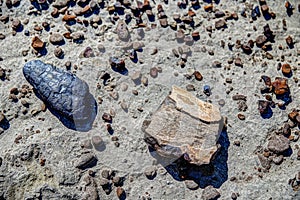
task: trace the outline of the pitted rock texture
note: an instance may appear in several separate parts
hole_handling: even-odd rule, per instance
[[[97,113],[97,105],[95,99],[89,91],[89,87],[86,82],[80,79],[76,76],[70,73],[49,64],[46,64],[39,60],[34,60],[26,63],[23,68],[23,73],[26,79],[33,87],[36,94],[47,106],[52,113],[59,118],[62,123],[69,128],[80,131],[86,131],[90,130]]]
[[[218,149],[217,141],[223,124],[221,115],[217,107],[209,103],[204,102],[197,98],[187,91],[174,86],[172,92],[165,100],[160,107],[154,114],[144,121],[142,129],[145,133],[145,140],[148,145],[157,151],[157,153],[164,157],[177,159],[183,156],[189,163],[199,165],[209,164]]]

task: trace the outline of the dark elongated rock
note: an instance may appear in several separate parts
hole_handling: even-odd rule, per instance
[[[46,64],[39,60],[34,60],[26,63],[23,68],[23,73],[27,81],[33,86],[35,94],[45,103],[50,111],[67,127],[74,130],[82,131],[86,131],[90,130],[97,113],[97,105],[95,99],[89,91],[89,87],[86,82],[80,79],[75,75],[63,70],[49,64]]]

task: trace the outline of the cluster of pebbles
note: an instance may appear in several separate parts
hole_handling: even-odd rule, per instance
[[[232,68],[240,70],[247,68],[249,61],[257,59],[257,54],[261,54],[261,59],[277,62],[277,66],[273,66],[271,70],[279,72],[276,77],[271,77],[264,71],[260,81],[264,83],[264,88],[259,88],[262,99],[258,100],[258,112],[263,119],[271,119],[275,106],[282,110],[288,109],[293,99],[292,83],[298,84],[297,67],[289,58],[296,50],[299,57],[300,52],[297,48],[299,36],[287,34],[289,18],[277,19],[283,15],[289,17],[300,14],[300,6],[288,1],[279,4],[285,9],[285,13],[276,13],[276,8],[271,8],[266,0],[260,0],[253,4],[245,0],[241,9],[222,8],[222,2],[216,1],[183,0],[174,2],[146,0],[142,1],[120,0],[113,1],[99,0],[31,0],[25,3],[19,0],[0,0],[0,22],[5,31],[0,29],[0,42],[8,40],[11,35],[16,36],[21,34],[29,41],[30,47],[21,51],[25,61],[34,57],[63,61],[66,70],[37,61],[34,67],[51,66],[48,77],[39,77],[35,69],[24,72],[25,77],[32,87],[24,83],[21,87],[6,88],[8,97],[13,106],[19,107],[23,116],[34,117],[50,108],[63,116],[62,123],[69,128],[77,129],[67,125],[77,120],[85,120],[86,115],[82,116],[75,112],[78,108],[91,115],[88,129],[91,129],[95,114],[94,101],[85,82],[74,75],[81,64],[66,58],[72,55],[68,48],[68,44],[86,45],[85,40],[91,41],[96,37],[102,37],[109,41],[118,41],[110,47],[98,42],[97,49],[87,44],[78,55],[79,59],[92,59],[103,56],[109,69],[99,75],[97,86],[97,106],[102,107],[105,95],[126,113],[131,112],[130,103],[121,97],[119,93],[127,93],[129,87],[126,82],[116,85],[116,78],[129,76],[134,85],[131,92],[134,97],[140,97],[140,86],[149,87],[152,79],[158,79],[161,75],[169,79],[173,77],[164,75],[162,66],[149,66],[146,73],[139,69],[133,69],[132,65],[145,64],[144,56],[159,60],[160,49],[149,45],[143,39],[148,32],[160,29],[170,30],[179,46],[167,48],[170,54],[164,56],[175,60],[174,68],[185,69],[194,61],[193,53],[203,53],[211,58],[208,64],[212,71],[223,70],[233,75],[224,79],[224,84],[227,88],[225,92],[238,105],[238,120],[247,122],[246,113],[249,113],[249,95],[231,94],[236,80]],[[186,111],[190,116],[196,111],[192,109],[177,111],[172,104],[154,111],[154,128],[144,130],[150,137],[145,139],[149,146],[159,151],[163,155],[169,154],[177,158],[182,156],[190,163],[201,165],[209,165],[219,148],[216,143],[217,133],[203,135],[201,139],[187,146],[183,145],[190,142],[192,137],[186,138],[175,130],[161,136],[160,125],[167,122],[177,127],[166,119],[160,121],[159,116],[169,112],[177,114]],[[118,199],[124,199],[131,194],[122,187],[132,182],[129,177],[118,176],[115,171],[108,169],[97,171],[90,170],[102,159],[91,152],[104,152],[107,144],[100,135],[94,135],[80,142],[80,150],[87,151],[73,164],[82,176],[80,181],[81,199],[97,199],[102,190],[109,196],[113,190]],[[268,135],[266,143],[255,151],[262,167],[256,168],[260,174],[270,171],[272,164],[278,165],[284,162],[291,154],[291,143],[295,144],[297,151],[297,159],[300,160],[300,147],[296,144],[299,138],[300,112],[298,108],[294,108],[288,115],[288,121]],[[250,34],[235,41],[231,37],[227,40],[221,40],[218,47],[234,55],[226,61],[213,59],[219,53],[208,45],[199,45],[204,34],[213,41],[216,35],[230,29],[242,19],[252,22],[266,20],[261,28],[254,25],[252,32],[256,32],[255,37]],[[214,88],[208,84],[199,89],[206,78],[201,69],[195,69],[188,73],[184,74],[184,78],[192,83],[185,85],[186,91],[200,93],[208,98],[214,95]],[[115,134],[118,124],[114,122],[115,111],[111,109],[99,114],[115,148],[123,145]],[[40,147],[35,146],[27,149],[21,159],[23,161],[30,161],[32,157],[44,168],[52,161],[39,153]],[[0,113],[0,134],[4,135],[9,126],[10,121],[13,126],[13,119],[17,119],[19,113],[11,114],[10,110],[2,109]],[[213,185],[204,187],[200,198],[210,200],[224,197]],[[5,61],[0,54],[0,83],[12,81],[10,77],[15,71],[2,66]],[[155,165],[144,169],[144,176],[151,181],[158,175]],[[300,190],[300,178],[298,174],[288,182],[294,190]],[[191,190],[199,189],[199,185],[190,180],[185,180],[185,186]],[[15,13],[24,6],[28,8],[24,14],[29,18],[16,17],[11,13]],[[28,137],[17,134],[14,141],[16,145],[22,145]],[[212,142],[209,150],[198,148],[203,139]],[[57,97],[53,90],[62,90],[63,86],[69,89],[64,96]],[[43,102],[37,106],[33,94],[38,94]],[[174,141],[169,140],[169,134],[175,133],[181,136]],[[39,191],[56,191],[49,186],[42,186]],[[69,108],[65,106],[67,102],[79,102],[75,107]],[[211,122],[206,117],[196,116],[197,120]],[[285,44],[275,41],[281,33]],[[198,158],[197,151],[205,151],[205,157]],[[41,17],[39,23],[32,24],[29,20]],[[239,199],[239,193],[232,193],[230,199]],[[272,20],[277,20],[281,28],[271,25]],[[217,102],[221,107],[225,107],[225,100],[221,99]],[[7,160],[7,156],[0,159],[0,167]],[[175,4],[176,10],[169,10],[169,4]],[[140,106],[136,108],[139,113],[143,113],[144,108]],[[84,105],[86,97],[80,93],[85,93],[90,104]],[[192,100],[191,96],[181,91],[187,99]],[[112,55],[106,53],[110,48],[114,51]],[[193,99],[192,104],[204,104]],[[62,77],[68,82],[58,83]],[[20,163],[12,163],[13,167],[19,167]],[[57,32],[56,24],[63,25]],[[173,73],[175,78],[181,75],[177,72]],[[3,196],[5,191],[0,191],[0,200]],[[240,146],[240,142],[234,141],[235,146]],[[174,99],[181,103],[179,95]],[[43,121],[46,119],[39,116],[38,120]],[[220,114],[216,113],[218,119],[213,121],[219,121]],[[200,127],[207,127],[204,122]],[[39,134],[40,130],[31,135]],[[145,51],[150,46],[151,51]],[[65,183],[60,185],[75,185]],[[101,14],[106,13],[105,19]],[[190,127],[183,127],[186,131]],[[152,199],[144,196],[143,199]],[[70,92],[75,89],[77,93]],[[101,96],[99,91],[104,91]],[[264,61],[262,68],[266,66]]]

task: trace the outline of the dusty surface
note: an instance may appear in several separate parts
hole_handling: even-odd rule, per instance
[[[292,15],[288,16],[283,1],[267,1],[270,10],[276,14],[276,18],[267,20],[262,16],[253,21],[251,17],[250,5],[260,5],[257,1],[248,0],[242,1],[220,0],[218,4],[214,3],[216,9],[237,13],[238,20],[226,20],[227,28],[215,29],[215,22],[221,20],[214,17],[214,12],[206,12],[203,7],[209,4],[200,0],[200,8],[194,12],[195,30],[200,32],[200,39],[189,44],[190,51],[184,68],[177,64],[181,59],[173,55],[172,49],[185,46],[174,37],[176,32],[169,27],[163,28],[157,19],[157,4],[162,4],[169,23],[173,22],[173,13],[187,14],[188,9],[179,9],[176,1],[171,1],[167,4],[161,1],[149,1],[156,18],[155,22],[149,22],[144,13],[143,21],[150,28],[144,28],[144,34],[138,34],[134,19],[127,25],[132,42],[141,41],[145,44],[141,52],[137,52],[138,61],[133,63],[122,48],[128,43],[119,40],[115,30],[118,23],[113,24],[106,8],[101,8],[99,14],[103,22],[95,29],[91,25],[85,26],[79,23],[66,27],[62,14],[55,19],[51,15],[53,8],[50,4],[48,9],[37,11],[28,0],[21,0],[19,6],[8,9],[5,2],[0,0],[1,16],[9,16],[9,22],[0,21],[0,33],[6,37],[0,40],[0,66],[10,78],[0,78],[0,110],[8,120],[0,135],[0,199],[117,199],[122,192],[118,185],[124,189],[127,199],[201,199],[206,193],[200,183],[200,188],[192,182],[176,180],[149,152],[141,127],[146,116],[155,111],[171,90],[172,84],[184,88],[194,86],[193,94],[204,100],[211,100],[216,105],[220,99],[225,99],[225,105],[220,109],[222,116],[227,116],[228,155],[225,161],[227,170],[220,170],[220,182],[210,184],[217,188],[221,199],[230,199],[235,196],[239,199],[300,199],[300,191],[294,191],[289,182],[299,172],[300,162],[297,158],[299,141],[295,140],[290,143],[292,153],[284,156],[281,165],[272,164],[269,170],[264,169],[256,153],[260,146],[267,146],[269,136],[288,120],[288,114],[295,108],[299,109],[300,99],[299,83],[295,80],[299,77],[299,35],[299,27],[300,15],[297,0],[290,1],[295,7]],[[87,82],[95,99],[102,98],[98,105],[98,114],[94,123],[94,128],[88,132],[76,132],[65,127],[49,110],[41,111],[42,103],[33,93],[13,102],[9,97],[11,88],[21,89],[24,84],[29,85],[21,73],[25,62],[37,59],[64,69],[67,61],[71,61],[71,71]],[[259,90],[265,85],[260,77],[265,74],[273,80],[277,77],[283,77],[281,70],[277,70],[278,62],[291,64],[292,75],[288,80],[292,101],[285,109],[272,108],[273,113],[271,118],[262,118],[258,110],[258,100],[265,99]],[[270,51],[265,51],[255,45],[250,55],[245,54],[236,44],[236,40],[240,40],[242,44],[263,34],[263,28],[268,23],[275,37]],[[85,38],[80,44],[64,38],[65,43],[60,46],[64,53],[63,59],[56,46],[49,42],[50,32],[64,34],[68,29],[72,32],[82,32]],[[110,56],[115,56],[125,60],[128,75],[123,75],[112,70],[109,63]],[[31,45],[33,36],[38,36],[45,44],[46,51],[38,58]],[[247,108],[240,112],[238,102],[231,99],[235,94],[245,94]],[[104,112],[114,115],[111,126],[114,131],[109,133],[102,118]],[[139,72],[148,79],[148,85],[137,84],[133,81]],[[49,22],[50,31],[34,29],[35,25],[42,26],[42,22]],[[212,94],[208,97],[203,93],[203,85],[210,85]],[[192,75],[195,70],[201,72],[204,80],[198,81]],[[157,76],[150,76],[150,70],[153,66],[161,69]],[[94,136],[100,136],[104,142],[94,141],[93,146],[87,142]],[[23,26],[14,33],[12,26],[16,26],[15,19],[19,19]],[[293,39],[294,47],[289,49],[285,39],[290,35]],[[110,79],[106,85],[100,77],[106,72],[110,74]],[[77,19],[90,21],[96,14],[89,16],[78,16]],[[245,120],[240,120],[237,116],[239,112],[245,114]],[[89,52],[82,53],[88,46],[92,49],[94,56]],[[153,175],[156,169],[156,175],[151,180],[144,174]],[[240,16],[242,9],[246,10],[247,17]],[[121,177],[122,181],[112,179],[112,175]],[[74,10],[78,6],[74,2],[69,10]],[[282,28],[284,18],[286,22],[286,31]],[[113,171],[111,176],[107,175],[106,169]],[[296,126],[291,132],[299,130]],[[211,34],[207,29],[212,26]],[[156,47],[157,53],[151,54]],[[120,19],[124,19],[124,15],[119,15]],[[275,102],[279,101],[272,95]],[[27,104],[20,102],[25,99]],[[131,11],[125,8],[125,13]],[[151,28],[151,24],[158,26]],[[215,61],[221,62],[220,66]]]

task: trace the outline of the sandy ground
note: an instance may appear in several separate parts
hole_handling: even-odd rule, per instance
[[[299,54],[300,18],[296,0],[290,1],[296,8],[291,16],[287,16],[283,1],[267,1],[268,6],[276,15],[275,19],[266,20],[263,16],[253,21],[250,16],[249,5],[258,5],[257,1],[248,0],[244,1],[221,0],[218,4],[214,3],[215,8],[224,11],[237,12],[239,20],[227,20],[227,29],[216,30],[214,12],[205,12],[203,7],[209,3],[200,1],[201,8],[195,11],[196,15],[194,19],[199,25],[195,30],[200,32],[200,39],[189,46],[191,50],[184,68],[177,64],[181,59],[174,56],[172,50],[184,45],[176,40],[175,33],[170,27],[162,28],[157,20],[151,23],[158,25],[153,29],[145,29],[145,37],[138,37],[137,29],[133,29],[134,21],[128,25],[132,41],[142,41],[144,45],[142,52],[137,52],[139,62],[133,63],[121,48],[126,44],[118,39],[115,30],[117,24],[111,24],[107,9],[100,9],[101,25],[96,29],[90,26],[86,27],[78,23],[69,27],[74,32],[83,31],[85,38],[80,45],[64,38],[65,44],[61,46],[65,55],[63,59],[57,58],[54,54],[55,45],[49,43],[50,32],[58,32],[62,34],[67,31],[61,15],[57,18],[51,18],[52,6],[36,15],[28,15],[31,1],[21,0],[19,6],[9,9],[2,3],[0,14],[9,16],[9,23],[0,22],[0,32],[6,37],[0,41],[0,66],[6,70],[10,80],[0,80],[0,109],[9,121],[10,127],[0,135],[0,155],[2,162],[0,166],[0,199],[83,199],[87,193],[96,193],[100,199],[117,199],[116,186],[112,186],[112,190],[108,195],[101,186],[102,171],[106,169],[113,170],[117,176],[124,178],[123,188],[128,199],[202,199],[203,188],[192,190],[188,189],[184,181],[175,180],[167,170],[150,155],[147,145],[143,140],[144,134],[141,130],[142,123],[148,114],[154,112],[169,93],[173,84],[184,88],[189,84],[193,84],[196,90],[191,92],[203,100],[210,100],[216,104],[221,99],[225,99],[225,105],[221,108],[221,114],[228,118],[227,134],[230,142],[228,151],[226,179],[217,189],[220,193],[220,199],[232,199],[232,193],[239,193],[238,199],[300,199],[300,194],[287,183],[299,172],[300,162],[297,158],[296,146],[299,142],[291,142],[292,155],[285,157],[280,165],[273,164],[268,171],[259,172],[260,162],[255,152],[258,147],[266,144],[268,136],[275,130],[281,127],[288,119],[288,113],[294,108],[299,108],[299,86],[293,78],[299,78]],[[38,58],[43,61],[64,69],[67,61],[72,63],[71,71],[87,82],[95,99],[100,97],[104,100],[98,107],[98,114],[91,131],[79,132],[65,128],[59,120],[48,111],[32,115],[32,110],[40,109],[42,102],[33,94],[27,98],[29,108],[22,106],[21,101],[13,102],[9,97],[10,89],[14,87],[20,88],[25,84],[29,85],[22,73],[22,68],[27,61],[37,59],[37,55],[32,52],[31,38],[36,35],[46,43],[47,54]],[[282,72],[277,70],[278,62],[289,63],[293,68],[293,74],[288,81],[293,101],[283,110],[277,107],[273,108],[273,117],[263,120],[258,111],[257,101],[264,98],[260,91],[264,84],[260,79],[261,75],[271,76],[272,81],[277,77],[283,77]],[[229,51],[228,44],[235,44],[238,39],[242,44],[250,39],[255,40],[257,36],[263,34],[263,27],[268,23],[275,36],[270,53],[274,56],[270,60],[266,56],[266,52],[254,45],[252,54],[248,55],[234,47]],[[156,15],[156,5],[161,3],[170,22],[174,13],[185,14],[188,9],[179,9],[176,1],[171,1],[167,4],[161,1],[150,2]],[[108,62],[109,56],[119,56],[125,59],[128,75],[122,75],[112,70]],[[101,136],[105,144],[102,150],[81,148],[81,143],[95,135]],[[76,168],[76,163],[86,155],[94,155],[99,160],[95,166],[83,170]],[[234,94],[242,94],[247,96],[247,111],[239,112],[237,102],[231,99]],[[114,132],[111,136],[106,129],[106,125],[101,118],[104,112],[115,113],[112,125]],[[141,84],[135,85],[130,76],[139,70],[142,75],[148,78],[148,86]],[[23,30],[13,35],[10,21],[16,18],[22,21]],[[151,181],[143,174],[151,165],[157,169],[157,176]],[[41,25],[45,21],[51,24],[50,31],[37,31],[33,29],[35,24]],[[104,86],[100,77],[103,72],[109,73],[113,79],[108,86]],[[88,45],[94,50],[95,57],[85,58],[80,55]],[[202,72],[203,80],[188,79],[186,75],[192,75],[195,70]],[[161,71],[156,78],[152,78],[149,74],[152,67],[160,67]],[[292,49],[288,48],[284,38],[291,35],[295,43]],[[243,67],[227,63],[229,59],[241,58]],[[207,97],[203,92],[203,85],[211,85],[212,96]],[[90,184],[85,183],[91,169],[95,172]],[[110,85],[119,97],[115,100],[109,93]],[[124,111],[120,105],[123,100],[128,106],[128,112]],[[212,67],[215,60],[223,64],[221,68]],[[246,120],[238,120],[237,113],[244,113]],[[99,43],[105,47],[105,52],[99,52],[98,47]],[[242,17],[240,13],[245,7],[248,17]],[[213,28],[211,35],[205,30],[209,25]],[[282,19],[286,20],[287,30],[283,30]],[[233,83],[225,83],[225,78],[231,78]],[[155,47],[159,51],[154,55],[150,55]],[[115,146],[115,135],[118,139],[119,147]],[[128,90],[122,91],[124,84],[128,85]],[[221,40],[225,41],[225,47],[221,48]],[[132,90],[138,90],[138,95],[133,95]],[[30,37],[24,34],[26,30],[30,31]],[[234,141],[240,141],[240,146],[234,145]],[[21,55],[23,51],[29,51],[26,56]],[[279,45],[283,45],[283,50],[279,50]],[[44,158],[46,164],[40,166]],[[145,19],[144,23],[152,24]],[[124,19],[124,15],[120,15],[120,19]],[[92,19],[94,14],[86,19]],[[210,56],[209,51],[215,52]],[[76,71],[74,65],[79,66]],[[29,112],[23,114],[24,109]],[[28,24],[23,24],[28,19]],[[142,108],[142,112],[137,109]]]

